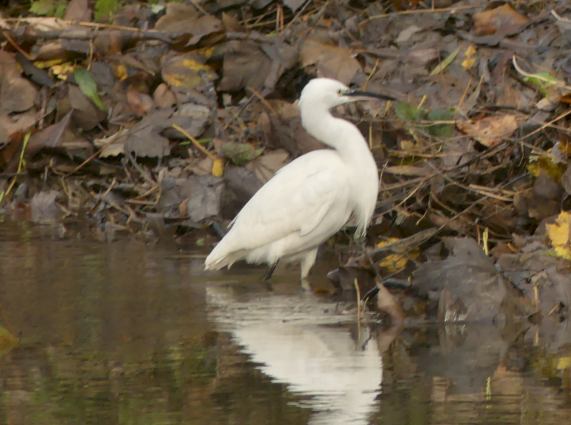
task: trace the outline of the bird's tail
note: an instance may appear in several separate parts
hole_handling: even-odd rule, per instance
[[[224,267],[231,267],[233,263],[242,258],[243,256],[240,251],[229,252],[222,240],[211,252],[207,257],[204,264],[205,270],[218,270]]]

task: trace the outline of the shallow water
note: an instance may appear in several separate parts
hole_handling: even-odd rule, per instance
[[[237,269],[225,274],[204,274],[200,256],[168,246],[149,246],[133,240],[105,244],[78,239],[58,239],[58,230],[19,223],[0,223],[0,423],[15,424],[439,424],[568,424],[571,417],[571,331],[565,323],[548,335],[540,328],[477,326],[418,326],[391,330],[356,323],[352,306],[300,291],[296,271],[279,271],[271,286],[259,282],[260,270]],[[314,277],[318,284],[327,285],[326,281]]]

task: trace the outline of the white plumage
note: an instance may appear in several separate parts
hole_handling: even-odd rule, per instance
[[[229,231],[206,258],[205,269],[215,270],[228,266],[239,260],[245,260],[249,263],[266,263],[271,266],[279,260],[292,261],[301,260],[301,277],[304,281],[315,261],[318,246],[347,224],[349,220],[357,226],[356,235],[363,236],[374,212],[378,191],[378,171],[374,160],[365,140],[357,128],[350,122],[335,117],[329,112],[332,107],[370,97],[385,97],[350,89],[336,80],[318,78],[312,80],[304,87],[299,100],[302,124],[308,133],[332,148],[314,151],[301,156],[284,167],[257,192],[236,216]]]

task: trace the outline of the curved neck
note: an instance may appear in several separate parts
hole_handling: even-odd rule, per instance
[[[372,157],[367,144],[361,133],[354,124],[342,119],[334,117],[328,110],[321,108],[314,108],[304,107],[301,112],[302,125],[308,133],[323,143],[336,150],[340,156],[348,160],[362,158],[363,153],[368,157]]]

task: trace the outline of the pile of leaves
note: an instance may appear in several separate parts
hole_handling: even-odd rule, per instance
[[[206,0],[199,2],[38,1],[28,11],[10,1],[0,17],[0,199],[3,211],[38,222],[76,222],[87,217],[96,235],[111,240],[119,230],[153,237],[183,230],[199,245],[215,241],[213,229],[228,220],[275,171],[296,156],[321,146],[302,129],[295,100],[304,84],[312,77],[323,76],[395,97],[399,101],[349,106],[339,113],[353,120],[366,136],[383,175],[379,203],[369,241],[373,268],[350,259],[347,266],[377,274],[409,274],[415,263],[438,259],[414,248],[441,245],[441,255],[471,255],[472,249],[446,250],[440,236],[459,236],[476,241],[492,264],[501,264],[505,280],[540,307],[538,288],[556,287],[562,294],[540,309],[545,314],[553,313],[556,303],[571,306],[571,288],[567,282],[571,257],[571,137],[569,123],[571,96],[571,7],[567,1],[493,2],[479,0],[403,1],[370,2],[359,0]]]

